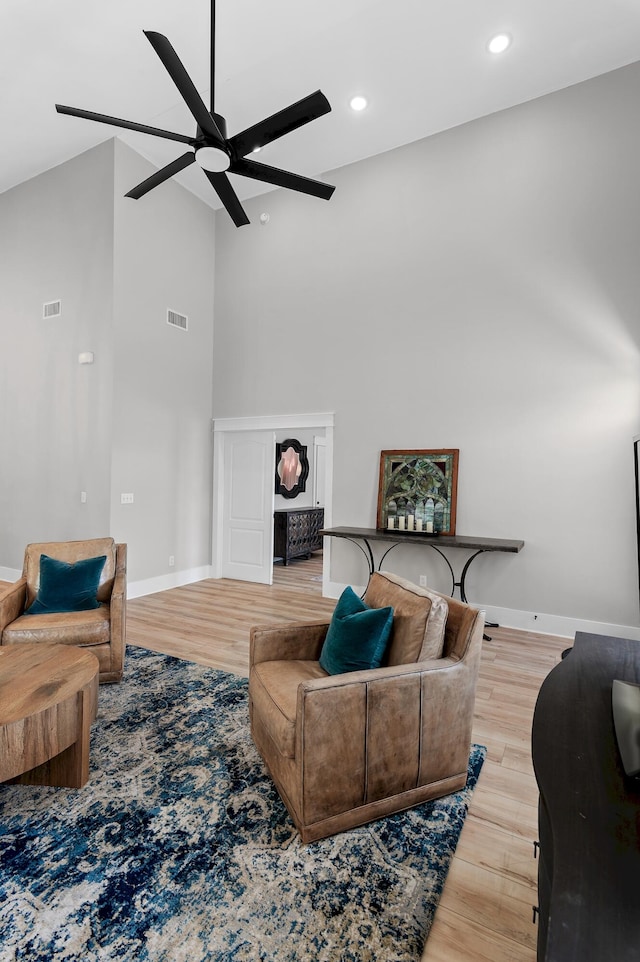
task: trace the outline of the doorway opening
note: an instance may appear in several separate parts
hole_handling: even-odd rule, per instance
[[[277,582],[289,584],[299,581],[313,591],[318,585],[323,596],[329,581],[330,546],[323,550],[322,538],[316,532],[331,525],[334,414],[216,419],[214,425],[212,576],[270,584]],[[276,446],[293,437],[312,454],[309,483],[298,498],[285,498],[276,491]],[[299,542],[288,555],[281,538],[278,543],[277,525],[298,524],[301,531],[317,535],[303,551]],[[273,560],[286,556],[287,564]]]

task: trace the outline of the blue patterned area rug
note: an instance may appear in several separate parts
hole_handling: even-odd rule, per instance
[[[0,961],[112,962],[349,962],[414,962],[420,957],[486,750],[473,746],[467,787],[459,793],[308,846],[302,845],[253,745],[249,731],[246,680],[171,657],[129,648],[124,682],[100,688],[98,719],[92,731],[90,781],[83,790],[0,785]]]

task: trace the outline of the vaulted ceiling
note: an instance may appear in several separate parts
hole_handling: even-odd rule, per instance
[[[640,3],[636,0],[438,0],[217,0],[216,110],[226,117],[230,135],[320,88],[332,103],[332,112],[265,147],[259,161],[315,177],[327,171],[562,88],[640,59]],[[0,193],[117,134],[159,168],[182,153],[182,145],[55,113],[54,102],[66,104],[192,135],[195,124],[142,30],[153,30],[167,35],[207,104],[209,100],[210,0],[1,0],[0,13]],[[191,167],[177,178],[213,208],[221,205],[199,170]],[[267,185],[230,175],[238,196],[243,200],[269,189]],[[487,41],[501,31],[510,34],[513,44],[501,56],[488,53]],[[369,98],[369,108],[357,115],[349,108],[350,97],[358,92]]]

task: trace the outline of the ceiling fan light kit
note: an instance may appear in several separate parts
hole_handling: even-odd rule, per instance
[[[173,47],[164,35],[151,31],[143,31],[174,83],[197,125],[194,137],[77,108],[56,104],[57,112],[119,127],[186,144],[190,149],[129,191],[126,196],[136,200],[195,162],[202,169],[237,227],[248,224],[249,220],[227,176],[227,172],[328,200],[335,190],[334,186],[293,173],[247,159],[248,154],[255,153],[262,147],[331,111],[331,107],[325,95],[319,90],[228,139],[225,119],[214,110],[215,37],[215,0],[211,0],[211,111],[208,110]]]
[[[196,149],[195,154],[195,162],[204,170],[221,173],[229,169],[231,162],[231,158],[227,152],[218,147],[210,146],[204,146]]]

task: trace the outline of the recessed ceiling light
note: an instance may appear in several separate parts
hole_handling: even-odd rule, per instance
[[[362,95],[355,95],[350,99],[349,104],[352,110],[359,112],[363,110],[367,107],[368,103],[367,98]]]
[[[503,33],[495,36],[488,42],[488,48],[490,52],[496,54],[504,52],[510,46],[512,41],[510,35]]]

